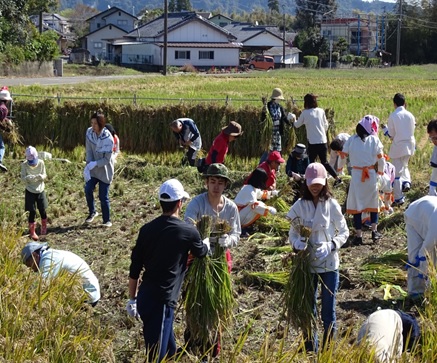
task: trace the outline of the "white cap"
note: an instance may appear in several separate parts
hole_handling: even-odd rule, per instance
[[[184,191],[183,185],[176,179],[172,179],[165,181],[161,186],[159,190],[159,200],[165,202],[171,202],[180,200],[184,198],[188,199],[189,198],[189,194],[188,193]],[[169,197],[167,198],[163,198],[162,195],[166,193]]]
[[[10,92],[6,89],[2,89],[0,92],[0,100],[2,100],[11,101],[12,99],[10,95]]]

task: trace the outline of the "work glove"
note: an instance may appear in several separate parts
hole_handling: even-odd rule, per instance
[[[137,303],[136,299],[129,299],[127,304],[126,306],[126,310],[129,316],[136,318],[139,318],[139,315],[137,309]]]
[[[275,215],[277,212],[276,208],[273,207],[269,207],[268,209],[270,213],[270,214]]]
[[[97,162],[96,161],[92,161],[87,164],[87,165],[90,171],[96,167],[97,166]]]
[[[271,193],[271,197],[275,197],[278,196],[279,192],[278,190],[273,190],[269,193]]]
[[[318,242],[315,244],[317,247],[315,251],[315,257],[320,260],[324,259],[331,253],[332,247],[332,242]]]
[[[300,174],[293,172],[291,172],[291,174],[292,178],[296,181],[300,181],[302,178]]]
[[[202,240],[203,244],[207,246],[208,247],[208,251],[210,251],[210,240],[208,236],[207,238],[206,238]]]
[[[389,133],[388,128],[386,125],[382,125],[381,129],[382,129],[384,136],[389,137],[391,137]]]
[[[91,178],[89,166],[87,165],[84,169],[83,174],[85,182],[88,182]]]
[[[301,251],[306,249],[308,245],[305,237],[298,236],[297,238],[292,241],[291,240],[292,247],[296,250]]]
[[[296,115],[290,112],[289,112],[287,116],[287,120],[290,121],[295,122],[296,120]]]
[[[231,240],[230,236],[227,234],[225,234],[220,237],[219,236],[218,242],[221,247],[226,248],[230,247],[232,243]]]

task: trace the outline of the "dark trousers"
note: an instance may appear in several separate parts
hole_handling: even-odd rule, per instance
[[[45,192],[38,193],[34,193],[30,192],[26,189],[25,194],[25,210],[29,212],[28,223],[34,223],[36,215],[35,203],[40,215],[42,220],[47,218],[46,209],[48,207],[48,203]]]
[[[176,344],[173,330],[174,312],[174,308],[167,305],[159,301],[154,300],[153,296],[147,288],[140,288],[137,298],[137,305],[139,314],[143,322],[143,334],[149,362],[161,362],[164,358],[174,356],[176,352]],[[156,356],[159,359],[156,361]]]
[[[362,228],[362,213],[358,213],[353,215],[354,228],[357,230],[361,230]],[[376,212],[370,212],[370,220],[373,225],[373,223],[377,224],[378,222],[378,213]]]
[[[320,163],[323,164],[328,173],[335,178],[337,178],[337,174],[336,172],[328,162],[327,159],[327,154],[328,148],[326,143],[322,144],[309,144],[308,147],[308,155],[310,163],[316,162],[315,161],[317,157],[318,156],[320,160]]]

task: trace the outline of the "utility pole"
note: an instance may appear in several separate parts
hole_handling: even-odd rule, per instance
[[[401,35],[401,31],[402,13],[402,0],[399,0],[399,15],[398,19],[397,36],[396,58],[396,65],[399,66],[400,62],[400,51]]]
[[[282,5],[283,13],[283,50],[282,63],[282,67],[285,68],[285,35],[285,5]]]
[[[164,40],[163,59],[163,75],[166,76],[167,72],[167,57],[168,37],[168,0],[164,0]]]

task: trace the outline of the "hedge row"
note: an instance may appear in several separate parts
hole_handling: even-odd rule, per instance
[[[155,153],[176,151],[177,146],[169,126],[170,122],[179,117],[189,117],[195,121],[201,133],[203,144],[203,148],[206,152],[222,128],[232,120],[239,122],[242,126],[244,133],[240,139],[230,145],[230,153],[243,157],[259,157],[263,151],[262,145],[266,145],[266,140],[262,140],[262,132],[263,126],[260,121],[262,106],[260,101],[260,107],[247,106],[242,108],[212,104],[183,104],[155,107],[109,104],[111,103],[67,102],[58,105],[52,100],[35,101],[16,101],[15,106],[15,120],[18,124],[20,132],[24,139],[25,144],[49,146],[53,144],[63,149],[70,150],[84,143],[86,130],[90,125],[90,117],[95,111],[99,110],[103,112],[108,120],[116,129],[121,141],[121,146],[124,151],[136,153]],[[305,126],[298,129],[287,128],[283,140],[283,154],[290,152],[296,142],[306,143]],[[331,124],[328,140],[334,133],[334,111],[330,109],[325,111]],[[299,115],[301,111],[288,101],[285,108]]]

